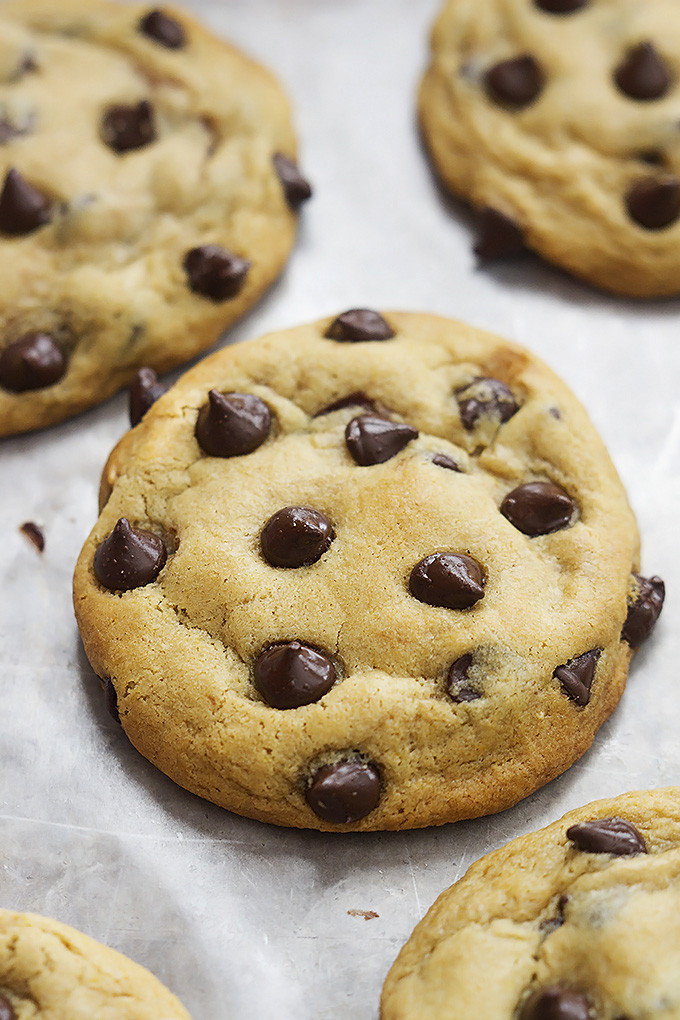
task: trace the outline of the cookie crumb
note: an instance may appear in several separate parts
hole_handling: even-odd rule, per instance
[[[45,539],[44,534],[40,527],[34,523],[29,521],[22,524],[19,529],[41,554],[44,550],[45,546]]]
[[[347,911],[347,915],[354,917],[363,917],[366,921],[376,918],[380,916],[377,912],[369,910],[351,909]]]

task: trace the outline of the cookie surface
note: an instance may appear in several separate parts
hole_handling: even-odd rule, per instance
[[[623,691],[631,650],[621,634],[627,616],[637,646],[660,610],[663,582],[637,578],[638,538],[634,519],[610,459],[580,404],[553,373],[527,351],[488,334],[433,315],[356,311],[235,346],[204,360],[159,399],[112,453],[102,481],[103,512],[80,556],[75,575],[74,602],[85,649],[135,747],[183,787],[241,814],[290,826],[371,829],[424,826],[501,810],[556,776],[584,752]]]
[[[478,861],[457,884],[442,894],[404,946],[384,985],[381,1016],[385,1020],[468,1020],[478,1016],[488,1020],[616,1020],[626,1017],[680,1018],[680,787],[624,795],[580,808],[546,828],[516,839]]]
[[[674,295],[680,293],[680,115],[680,27],[675,0],[496,0],[481,4],[459,0],[447,0],[432,33],[432,63],[422,82],[419,107],[421,125],[438,173],[449,189],[481,211],[477,252],[482,259],[515,254],[523,242],[549,260],[600,287],[621,294],[642,297]]]
[[[50,424],[100,402],[129,381],[141,364],[163,372],[212,344],[223,330],[246,311],[280,272],[294,239],[297,214],[307,184],[295,170],[295,145],[287,100],[272,75],[176,9],[93,0],[20,0],[3,4],[0,13],[0,253],[0,436]]]
[[[32,1020],[37,1017],[52,1020],[153,1020],[190,1020],[189,1015],[178,1000],[148,971],[117,952],[67,926],[45,917],[0,909],[0,1016],[5,1020]]]

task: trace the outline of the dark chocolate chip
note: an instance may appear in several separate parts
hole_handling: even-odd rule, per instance
[[[352,419],[345,428],[345,436],[347,449],[357,464],[361,466],[368,466],[384,462],[390,459],[403,449],[410,441],[418,437],[418,430],[408,424],[389,421],[385,419],[365,414]]]
[[[105,704],[107,710],[111,716],[117,723],[121,722],[118,708],[117,695],[114,684],[110,678],[106,678],[101,682],[103,683]]]
[[[461,469],[457,462],[447,455],[443,454],[435,454],[432,459],[432,463],[442,468],[456,472],[461,473]]]
[[[158,381],[158,378],[154,370],[148,367],[142,367],[137,372],[129,390],[129,414],[131,427],[135,427],[155,401],[166,392],[168,387]]]
[[[647,41],[631,49],[614,73],[614,79],[619,89],[630,98],[638,100],[652,100],[660,98],[666,94],[671,84],[671,75],[667,66],[653,45]]]
[[[262,553],[267,561],[274,567],[295,568],[314,564],[327,551],[335,536],[334,530],[330,521],[322,512],[307,506],[289,506],[280,510],[270,517],[263,529],[260,537]]]
[[[574,12],[585,7],[589,0],[534,0],[536,6],[540,9],[548,13],[555,14],[565,14]]]
[[[636,648],[644,642],[650,635],[657,621],[663,606],[665,595],[665,583],[657,576],[646,578],[633,573],[637,589],[635,595],[629,603],[627,616],[621,634],[621,639],[627,642],[632,648]]]
[[[212,456],[229,457],[249,454],[259,447],[268,437],[271,427],[271,414],[267,405],[258,397],[252,394],[234,393],[223,393],[214,389],[209,392],[209,401],[200,408],[195,428],[195,434],[199,444],[204,451]]]
[[[331,689],[336,679],[336,669],[329,658],[314,648],[297,640],[274,644],[262,651],[254,664],[253,674],[255,687],[270,706],[279,709],[292,709],[316,702]]]
[[[592,684],[597,663],[601,654],[601,650],[596,648],[588,651],[570,660],[564,665],[558,666],[554,671],[553,675],[559,682],[565,695],[579,706],[583,706],[589,703]]]
[[[154,9],[141,18],[139,25],[139,31],[168,49],[181,49],[186,43],[184,28],[179,22],[159,9]]]
[[[648,165],[664,168],[666,166],[667,158],[663,151],[654,149],[650,149],[635,153],[633,158]]]
[[[368,309],[353,309],[340,314],[332,323],[324,335],[328,338],[343,342],[360,342],[388,340],[396,335],[382,315],[375,311]]]
[[[477,218],[477,235],[473,250],[479,259],[485,261],[516,257],[527,252],[523,232],[516,222],[504,214],[490,207],[481,210]]]
[[[155,580],[165,564],[167,555],[164,543],[156,534],[142,529],[133,529],[126,518],[120,518],[112,531],[100,544],[95,553],[93,565],[95,574],[102,585],[111,590],[118,591],[125,591],[144,586]]]
[[[519,410],[519,406],[513,393],[507,385],[497,379],[484,377],[477,377],[465,386],[455,392],[459,405],[459,411],[462,424],[468,430],[472,430],[480,418],[488,418],[495,419],[500,423],[506,422]]]
[[[487,71],[485,81],[487,92],[491,99],[500,104],[515,109],[521,109],[533,103],[540,93],[544,84],[544,76],[538,63],[531,55],[523,55],[496,64]]]
[[[473,661],[472,653],[466,653],[453,662],[448,671],[446,681],[446,689],[453,702],[458,703],[474,701],[481,698],[481,693],[470,685],[468,673]]]
[[[45,539],[44,534],[39,526],[32,522],[26,522],[20,526],[20,530],[24,535],[34,546],[38,551],[42,553],[45,547]]]
[[[590,1001],[586,995],[579,991],[555,985],[536,991],[525,1001],[520,1010],[518,1020],[592,1020],[594,1016]]]
[[[4,995],[0,994],[0,1020],[16,1020],[16,1015],[13,1007],[9,1000]]]
[[[356,822],[376,808],[380,795],[380,775],[375,764],[357,759],[348,759],[321,767],[313,776],[306,792],[307,801],[314,812],[323,819],[331,823],[345,824]]]
[[[311,197],[312,191],[310,184],[302,175],[294,162],[279,152],[273,156],[273,166],[282,186],[286,202],[292,211],[297,211],[301,205]]]
[[[65,354],[55,339],[48,334],[42,333],[28,333],[11,342],[0,355],[0,387],[15,393],[46,388],[58,382],[64,375],[67,365]]]
[[[550,482],[532,482],[519,486],[506,495],[500,507],[500,512],[515,527],[524,534],[531,537],[553,533],[566,527],[571,523],[575,510],[575,504],[569,495],[560,487]]]
[[[52,215],[51,203],[45,195],[28,183],[25,179],[14,167],[8,170],[0,196],[0,231],[17,236],[28,234],[50,222]]]
[[[645,840],[635,826],[621,818],[613,817],[573,825],[566,832],[567,838],[573,842],[579,850],[592,853],[606,853],[618,856],[632,856],[647,852]]]
[[[541,922],[538,929],[546,936],[550,934],[563,925],[565,921],[564,912],[569,900],[568,895],[562,894],[558,899],[556,912],[554,916],[546,919]]]
[[[367,411],[380,417],[381,413],[386,411],[379,402],[374,400],[361,391],[356,391],[331,403],[316,413],[316,417],[349,407],[359,407],[363,408]]]
[[[143,100],[135,105],[111,105],[104,113],[101,125],[101,138],[107,146],[119,154],[139,149],[153,142],[156,138],[153,110],[149,100]]]
[[[484,575],[481,565],[472,557],[466,554],[436,553],[428,556],[418,562],[410,573],[409,590],[416,599],[429,605],[454,609],[467,609],[484,597]]]
[[[235,297],[242,289],[251,263],[243,258],[216,245],[211,244],[194,248],[187,252],[183,264],[184,269],[187,274],[191,290],[217,303]]]
[[[672,175],[664,178],[648,177],[640,179],[631,186],[626,195],[626,207],[631,218],[639,225],[646,229],[653,230],[664,229],[677,221],[680,216],[680,180]]]

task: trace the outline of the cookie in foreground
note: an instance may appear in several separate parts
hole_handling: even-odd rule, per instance
[[[388,975],[382,995],[381,1020],[507,1020],[608,1020],[654,1016],[677,1020],[680,1014],[680,787],[630,793],[582,807],[544,829],[516,839],[478,861],[459,882],[442,894],[415,930]]]
[[[680,138],[676,129],[680,116],[680,28],[676,0],[493,0],[480,4],[447,0],[432,32],[432,61],[420,88],[419,113],[424,136],[440,178],[453,193],[469,201],[479,212],[478,256],[483,260],[518,254],[524,243],[552,262],[606,290],[639,298],[680,294]]]
[[[286,96],[269,72],[208,32],[181,10],[95,0],[14,0],[0,7],[0,381],[0,436],[49,425],[101,401],[129,382],[140,365],[164,372],[209,346],[258,299],[282,268],[294,240],[298,209],[311,190],[295,166],[295,143]]]
[[[72,928],[42,916],[0,909],[0,1017],[4,1020],[25,1020],[32,1018],[48,1017],[54,1020],[191,1020],[180,1002],[148,971],[119,953],[97,942]]]
[[[623,692],[631,651],[648,635],[662,606],[663,582],[638,576],[637,528],[616,472],[586,413],[563,383],[531,353],[490,334],[436,316],[356,310],[221,350],[186,373],[118,444],[103,474],[101,516],[82,551],[75,574],[74,604],[85,649],[132,744],[181,786],[238,813],[279,824],[330,830],[410,828],[481,815],[506,808],[556,776],[582,755]]]

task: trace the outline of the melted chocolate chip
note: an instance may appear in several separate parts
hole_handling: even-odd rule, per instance
[[[331,324],[325,334],[326,337],[341,342],[357,342],[380,341],[392,338],[395,334],[382,315],[375,311],[368,309],[352,309],[339,315]]]
[[[490,261],[500,259],[517,257],[527,251],[522,230],[515,221],[504,214],[490,207],[486,207],[480,211],[477,220],[477,236],[473,251],[481,261]]]
[[[16,1020],[16,1015],[13,1007],[9,1000],[4,995],[0,994],[0,1020]]]
[[[633,648],[637,648],[649,637],[657,621],[663,606],[665,595],[665,584],[657,575],[648,579],[636,574],[632,574],[637,586],[637,590],[633,598],[629,603],[627,616],[621,634],[621,639],[625,641]]]
[[[251,262],[216,245],[212,244],[194,248],[187,252],[183,264],[184,269],[187,274],[191,290],[217,303],[234,297],[242,290]]]
[[[34,546],[38,551],[42,553],[45,547],[45,539],[43,531],[34,522],[26,522],[20,526],[20,530],[24,535]]]
[[[223,457],[239,456],[251,453],[265,441],[271,429],[271,414],[267,405],[258,397],[252,394],[232,393],[223,393],[214,389],[209,392],[209,401],[200,408],[195,428],[195,434],[200,447],[209,455]]]
[[[292,211],[297,211],[301,205],[311,197],[312,191],[310,184],[302,175],[294,162],[280,153],[275,153],[272,161],[277,175],[282,186],[286,202]]]
[[[176,20],[159,9],[154,9],[141,18],[139,25],[140,32],[165,47],[171,49],[179,49],[185,45],[186,39],[183,26]]]
[[[473,659],[472,653],[466,653],[452,663],[448,671],[446,681],[446,689],[453,702],[458,703],[474,701],[481,697],[481,693],[470,685],[468,675]]]
[[[589,998],[582,992],[556,985],[535,992],[525,1001],[520,1010],[518,1020],[590,1020],[594,1017]]]
[[[545,12],[553,14],[563,14],[572,13],[585,7],[589,0],[534,0],[536,6]]]
[[[646,229],[653,230],[664,229],[677,221],[680,216],[680,180],[673,176],[663,178],[649,177],[640,179],[631,186],[626,195],[626,207],[631,218],[639,225]]]
[[[635,826],[621,818],[616,817],[590,821],[572,826],[566,831],[567,838],[573,842],[579,850],[592,853],[606,853],[618,856],[632,856],[647,852],[645,840]]]
[[[497,103],[518,110],[528,106],[539,96],[544,84],[544,77],[540,66],[532,56],[525,55],[500,62],[489,69],[484,80],[488,96]]]
[[[597,663],[601,654],[601,650],[596,648],[588,651],[570,660],[564,665],[558,666],[554,671],[553,675],[559,682],[565,695],[579,706],[583,706],[589,703],[592,684]]]
[[[129,389],[129,414],[131,427],[135,427],[155,401],[166,392],[168,387],[158,381],[158,378],[154,370],[148,367],[143,367],[138,370]]]
[[[306,798],[313,811],[321,818],[331,823],[346,824],[358,821],[377,807],[380,795],[380,775],[375,764],[357,759],[348,759],[321,767],[313,776],[306,792]]]
[[[270,517],[262,531],[260,538],[262,552],[265,558],[273,567],[296,568],[313,564],[326,552],[335,536],[331,522],[322,512],[306,506],[287,506]]]
[[[268,704],[276,709],[292,709],[316,702],[331,689],[336,679],[336,669],[329,658],[314,648],[297,640],[275,644],[262,651],[255,663],[253,673],[255,686]]]
[[[539,925],[539,929],[545,937],[563,925],[565,920],[564,911],[569,899],[568,895],[564,894],[558,898],[556,913],[553,917],[544,919]]]
[[[418,437],[418,429],[404,423],[392,422],[382,418],[369,415],[361,415],[351,420],[345,428],[345,439],[348,451],[359,466],[368,466],[385,462],[397,454],[412,440]]]
[[[418,600],[429,605],[454,609],[467,609],[484,597],[484,575],[481,565],[472,557],[466,554],[436,553],[428,556],[417,563],[411,572],[409,582],[410,593]]]
[[[444,454],[435,454],[432,458],[432,463],[439,467],[459,473],[461,473],[461,468],[452,458]]]
[[[45,195],[28,183],[25,179],[14,167],[8,170],[0,196],[0,231],[10,235],[19,236],[28,234],[50,222],[52,216],[51,203]]]
[[[500,423],[506,422],[520,409],[513,392],[501,381],[493,378],[479,377],[474,379],[464,387],[456,391],[461,421],[465,429],[472,430],[480,418],[496,419]]]
[[[167,555],[165,547],[161,539],[153,533],[142,529],[133,529],[126,518],[120,518],[112,531],[100,544],[95,552],[93,564],[95,573],[102,586],[114,591],[125,591],[144,586],[155,580],[166,562]]]
[[[506,495],[500,507],[500,513],[515,527],[524,534],[531,537],[553,533],[566,527],[571,523],[575,510],[575,505],[572,499],[561,487],[549,482],[531,482],[517,487]]]
[[[156,138],[153,110],[149,100],[143,100],[135,105],[113,105],[107,108],[103,116],[101,126],[101,138],[107,146],[119,154],[139,149],[153,142]]]
[[[614,79],[619,89],[630,98],[637,100],[652,100],[660,98],[665,95],[670,87],[672,79],[669,69],[653,45],[647,41],[632,48],[614,72]]]
[[[117,695],[114,684],[110,678],[106,678],[101,682],[103,683],[105,704],[107,710],[111,716],[117,723],[121,722],[118,708]]]
[[[67,363],[63,350],[53,337],[44,333],[29,333],[14,340],[6,347],[0,356],[0,387],[16,393],[47,388],[60,380],[66,371]]]
[[[316,417],[349,407],[362,407],[367,411],[379,417],[386,411],[380,403],[374,400],[361,391],[356,391],[331,403],[316,413]]]

